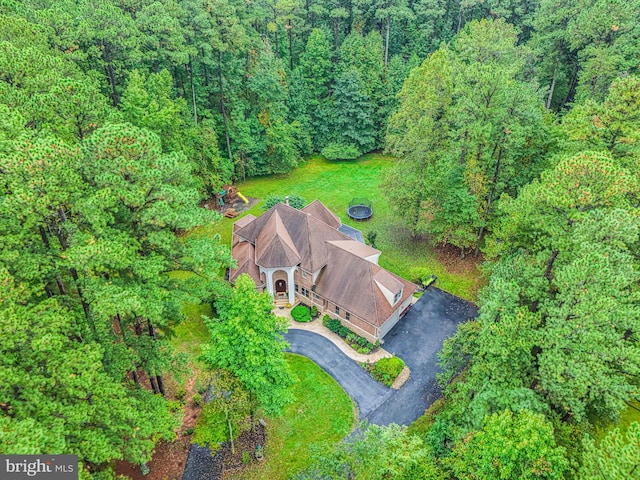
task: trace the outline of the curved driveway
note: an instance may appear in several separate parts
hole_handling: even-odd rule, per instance
[[[355,362],[345,355],[327,339],[315,333],[292,329],[284,337],[290,344],[290,351],[306,356],[318,364],[337,381],[356,402],[360,410],[360,418],[379,425],[397,424],[408,425],[421,416],[424,412],[441,394],[436,382],[437,364],[437,352],[441,349],[443,341],[455,332],[458,324],[477,315],[477,310],[472,304],[436,288],[432,287],[427,290],[410,311],[385,337],[384,349],[402,358],[411,370],[411,377],[400,390],[393,390],[383,386],[374,380]]]
[[[357,404],[359,409],[360,418],[364,418],[374,411],[390,397],[394,391],[382,385],[376,381],[359,365],[340,351],[331,341],[320,335],[309,331],[292,329],[284,336],[290,345],[288,351],[306,356],[315,362],[337,381]]]

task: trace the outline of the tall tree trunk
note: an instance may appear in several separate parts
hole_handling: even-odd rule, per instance
[[[80,285],[79,276],[75,267],[69,267],[69,270],[73,279],[86,319],[91,329],[93,336],[97,341],[97,331],[91,313],[90,305],[85,300],[82,288]],[[58,239],[63,251],[67,250],[69,246],[67,239],[61,227],[56,229]],[[63,207],[58,207],[58,216],[61,222],[61,226],[68,221]]]
[[[559,253],[559,249],[555,249],[552,253],[548,261],[547,260],[547,265],[543,277],[549,281],[551,281],[551,273],[556,259]],[[529,311],[533,313],[537,312],[539,307],[539,299],[536,299],[529,307]]]
[[[111,94],[110,96],[114,107],[118,108],[120,99],[119,100],[119,95],[117,91],[115,71],[112,65],[109,62],[105,67],[107,75],[111,88]]]
[[[101,42],[100,45],[105,71],[111,87],[111,97],[114,107],[118,107],[120,99],[117,90],[117,79],[114,68],[112,62],[111,49],[111,45],[106,45]]]
[[[50,243],[46,232],[43,226],[39,226],[39,232],[46,249],[50,252],[51,248]],[[61,277],[59,273],[56,273],[56,282],[60,295],[66,296],[66,290],[63,282]],[[48,297],[52,297],[53,293],[50,288],[46,283],[45,286],[45,291]]]
[[[196,126],[198,124],[198,120],[196,100],[195,89],[193,79],[193,65],[192,60],[190,55],[189,58],[189,68],[190,82],[192,97],[192,101],[194,117],[194,122]]]
[[[334,18],[332,24],[333,28],[334,44],[334,51],[338,50],[339,30],[339,22],[338,18]]]
[[[498,147],[498,155],[494,172],[492,184],[487,201],[487,203],[483,217],[483,224],[480,228],[478,236],[474,255],[477,257],[479,253],[479,249],[485,230],[486,223],[492,202],[495,192],[497,181],[499,174],[502,152],[503,152],[502,147]]]
[[[158,374],[157,376],[156,374],[157,386],[158,392],[162,394],[161,395],[165,396],[165,392],[164,383],[162,377],[162,375]],[[151,336],[154,342],[157,340],[155,329],[152,324],[150,320],[148,320],[148,330],[149,336]]]
[[[158,388],[159,393],[163,396],[166,396],[166,394],[163,379],[161,375],[157,375],[156,377]]]
[[[558,58],[556,58],[554,65],[554,67],[552,79],[546,103],[546,109],[549,110],[551,105],[555,87],[556,83],[558,66]]]
[[[155,376],[151,375],[150,371],[148,374],[151,387],[154,394],[160,393],[158,387]]]
[[[386,26],[385,50],[384,57],[384,67],[386,71],[388,64],[389,41],[390,35],[390,24],[391,20],[389,16],[387,19]]]
[[[201,63],[203,69],[203,73],[205,82],[205,86],[208,87],[209,85],[209,75],[207,66],[205,62],[203,60]],[[201,55],[204,59],[204,54],[201,50]]]
[[[292,30],[291,21],[290,18],[287,22],[288,43],[289,45],[289,59],[290,71],[293,71],[293,63],[292,42]]]
[[[467,148],[467,144],[466,144],[468,137],[468,131],[465,131],[463,137],[463,141],[461,151],[460,159],[459,161],[460,165],[464,165],[466,160]]]
[[[218,51],[218,67],[219,87],[219,91],[221,110],[223,121],[225,133],[228,155],[231,162],[233,162],[233,158],[230,140],[229,132],[228,123],[225,105],[224,99],[223,84],[222,68],[221,63],[221,53],[222,52]]]
[[[273,22],[275,27],[274,30],[275,50],[275,57],[279,59],[279,40],[278,33],[277,14],[275,9],[274,7],[273,14]]]
[[[579,71],[578,66],[575,66],[575,70],[573,74],[569,85],[568,92],[563,105],[564,106],[572,102],[575,95],[576,90]]]
[[[128,350],[129,347],[125,333],[125,329],[123,326],[121,317],[119,313],[117,313],[116,316],[118,327],[121,333],[123,343]],[[137,367],[134,360],[133,365],[132,376],[135,383],[139,385],[139,380],[137,372]]]

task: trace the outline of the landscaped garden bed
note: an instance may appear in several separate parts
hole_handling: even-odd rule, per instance
[[[370,363],[362,362],[361,365],[375,380],[389,387],[391,387],[406,365],[403,360],[397,357],[393,356],[387,358],[383,358],[374,363]]]
[[[375,345],[364,338],[351,331],[351,330],[341,324],[340,320],[331,318],[328,314],[323,317],[323,325],[331,331],[335,333],[345,340],[346,343],[359,353],[364,354],[368,354],[378,350],[379,344],[377,341]]]

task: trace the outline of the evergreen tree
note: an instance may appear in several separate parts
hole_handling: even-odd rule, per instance
[[[483,429],[466,437],[457,445],[451,458],[447,459],[457,479],[470,479],[481,478],[489,480],[516,478],[524,480],[531,479],[563,479],[568,466],[563,447],[556,447],[552,425],[541,415],[525,412],[515,416],[509,409],[486,418]]]
[[[52,452],[78,455],[83,473],[109,473],[113,460],[124,459],[133,463],[143,463],[150,459],[155,442],[161,438],[168,440],[173,439],[175,425],[164,401],[144,389],[122,385],[121,379],[112,376],[104,364],[108,362],[101,344],[80,340],[81,330],[77,328],[79,313],[53,298],[42,299],[37,288],[33,290],[28,284],[18,283],[4,268],[0,267],[0,331],[3,339],[0,345],[0,370],[3,380],[0,385],[0,447],[5,454],[46,454]]]

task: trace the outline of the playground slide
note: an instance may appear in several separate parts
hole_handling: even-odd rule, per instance
[[[245,203],[249,203],[248,199],[241,193],[238,190],[237,194],[244,202]]]

